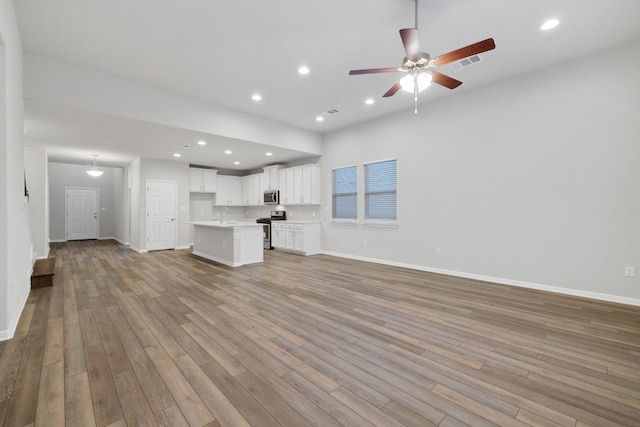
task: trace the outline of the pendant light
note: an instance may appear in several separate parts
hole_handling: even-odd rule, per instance
[[[86,171],[86,173],[93,177],[97,177],[101,176],[104,172],[100,170],[97,169],[96,160],[97,156],[96,154],[92,154],[93,158],[93,167],[89,170]]]

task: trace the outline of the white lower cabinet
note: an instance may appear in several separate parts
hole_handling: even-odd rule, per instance
[[[275,249],[306,255],[310,255],[320,253],[320,223],[299,223],[287,221],[280,222],[272,222],[272,244]]]

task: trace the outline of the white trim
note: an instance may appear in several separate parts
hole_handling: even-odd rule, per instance
[[[365,165],[367,165],[391,161],[396,161],[397,163],[397,158],[395,157],[391,157],[393,158],[388,158],[377,160],[376,160],[365,162],[362,163],[363,169]]]
[[[141,249],[136,247],[130,246],[130,249],[138,253],[148,253],[148,250],[146,249]]]
[[[330,224],[337,225],[342,225],[357,226],[361,224],[356,220],[346,219],[336,219],[334,218],[329,221]]]
[[[391,222],[391,221],[386,222],[384,221],[374,221],[370,220],[362,223],[361,225],[365,227],[389,228],[398,228],[399,226],[398,222],[396,221]]]
[[[353,167],[355,167],[357,172],[358,168],[358,164],[350,164],[348,165],[332,167],[331,170],[332,171],[336,170],[341,169]]]
[[[127,246],[131,243],[128,242],[124,242],[119,239],[115,237],[99,237],[98,240],[113,240],[122,245]]]
[[[65,239],[50,239],[49,243],[63,243],[68,241]]]
[[[238,262],[234,262],[224,259],[216,257],[211,255],[196,251],[193,251],[192,254],[203,258],[223,264],[232,267],[238,267],[243,265],[244,264]]]
[[[190,249],[192,245],[191,243],[191,245],[182,246],[178,246],[174,249],[176,250],[179,250]]]
[[[113,238],[114,240],[120,244],[125,246],[129,246],[130,244],[130,242],[124,242],[121,240],[117,238]]]
[[[27,302],[29,294],[31,289],[30,286],[26,288],[26,291],[21,299],[18,305],[19,309],[15,312],[19,314],[13,319],[12,323],[7,330],[0,330],[0,341],[8,340],[13,338],[18,325],[20,319]],[[31,272],[28,277],[31,278]]]
[[[329,251],[322,251],[321,253],[326,255],[393,266],[434,273],[452,276],[472,279],[499,284],[539,290],[556,293],[580,297],[610,302],[636,306],[640,306],[640,299],[580,290],[535,283],[476,274],[435,268],[424,266],[377,259],[352,255]]]

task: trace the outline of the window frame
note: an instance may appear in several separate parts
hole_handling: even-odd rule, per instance
[[[351,164],[342,166],[331,168],[331,221],[336,223],[357,224],[359,215],[359,169],[357,164]],[[335,172],[338,170],[349,169],[352,168],[355,170],[355,191],[347,193],[335,193]],[[336,201],[336,195],[354,197],[355,201],[354,207],[355,207],[354,213],[355,217],[351,218],[343,218],[335,217]]]
[[[363,182],[363,225],[382,226],[397,226],[398,222],[398,165],[397,158],[387,158],[385,159],[365,162],[362,164]],[[368,183],[368,167],[374,164],[385,163],[387,162],[394,162],[394,172],[395,184],[392,193],[394,197],[394,206],[395,210],[393,219],[373,218],[369,218],[369,205],[368,201],[371,194],[377,192],[367,191]],[[390,190],[378,192],[378,194],[390,193]]]

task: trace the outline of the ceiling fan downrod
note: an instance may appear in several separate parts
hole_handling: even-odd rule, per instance
[[[414,114],[416,114],[417,116],[418,110],[418,92],[419,94],[418,79],[417,74],[414,74]]]
[[[418,92],[419,94],[418,81],[417,74],[414,73],[414,114],[416,114],[417,116],[418,110]],[[415,26],[416,32],[418,29],[418,1],[420,0],[415,0],[415,7],[414,11],[415,21]]]

